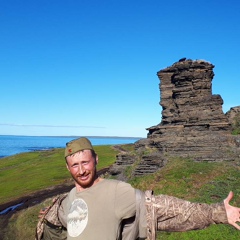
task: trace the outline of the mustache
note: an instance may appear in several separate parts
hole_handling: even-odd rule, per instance
[[[80,177],[87,176],[89,174],[84,172],[83,174],[77,174],[76,177]]]
[[[75,176],[78,177],[86,176],[90,174],[91,174],[91,172],[86,170],[83,171],[85,172],[81,173],[83,174],[79,173]]]

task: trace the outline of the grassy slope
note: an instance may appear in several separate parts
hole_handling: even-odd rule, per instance
[[[162,194],[171,195],[194,202],[211,203],[221,202],[228,194],[233,189],[235,196],[231,204],[236,206],[240,206],[240,167],[239,162],[226,162],[218,163],[196,162],[186,159],[171,159],[163,169],[154,174],[141,178],[135,178],[130,182],[133,186],[142,190],[149,189],[154,189],[154,194]],[[208,228],[203,230],[185,232],[181,233],[172,233],[164,232],[158,233],[158,239],[172,239],[185,240],[189,239],[228,240],[240,239],[240,231],[239,231],[232,227],[227,225],[213,225]]]
[[[130,182],[133,186],[142,190],[153,189],[156,194],[162,193],[194,201],[212,203],[222,201],[227,195],[230,190],[234,190],[235,197],[232,203],[234,205],[240,206],[240,189],[239,185],[240,173],[240,166],[239,162],[210,163],[204,162],[197,163],[187,159],[171,159],[164,168],[154,174],[149,175],[144,177],[132,178]],[[58,184],[66,178],[70,178],[63,163],[62,150],[58,149],[50,152],[31,153],[14,156],[0,162],[0,190],[5,189],[9,186],[14,187],[14,181],[10,181],[16,174],[15,182],[21,190],[17,191],[20,196],[26,193],[25,187],[21,187],[22,184],[29,186],[28,191],[32,192],[38,189],[46,187],[53,184]],[[9,234],[3,239],[34,239],[34,231],[37,221],[37,216],[41,207],[49,204],[46,202],[26,210],[20,211],[13,215],[6,231]],[[235,230],[233,227],[225,225],[213,225],[205,230],[197,231],[192,231],[184,233],[170,233],[162,232],[158,234],[158,239],[217,239],[221,240],[232,239],[240,239],[240,231]],[[116,152],[109,146],[102,146],[95,149],[99,154],[100,162],[98,168],[100,169],[110,165],[115,161],[115,156]],[[15,197],[10,191],[4,191],[3,197],[1,193],[1,201],[8,198],[7,196]],[[26,178],[28,182],[35,182],[26,184]]]
[[[0,160],[0,204],[10,201],[16,198],[16,196],[20,197],[37,191],[45,188],[63,183],[67,179],[71,178],[65,166],[64,153],[64,149],[56,149],[48,151],[39,151],[19,154],[4,158]],[[109,146],[95,146],[95,149],[98,153],[100,159],[102,159],[98,165],[98,170],[104,168],[113,164],[115,160],[116,150]]]

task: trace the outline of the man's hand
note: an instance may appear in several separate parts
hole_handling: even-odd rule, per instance
[[[44,216],[51,206],[46,207],[42,208],[39,212],[38,218],[42,218]],[[57,199],[58,198],[53,198],[52,201],[53,204]]]
[[[224,203],[226,211],[229,224],[230,224],[239,230],[240,230],[240,225],[239,227],[240,219],[240,208],[234,207],[229,204],[230,200],[231,201],[233,197],[233,193],[232,190],[224,201]]]
[[[44,207],[46,208],[42,208],[39,212],[38,218],[42,218],[46,213],[48,211],[49,207]]]

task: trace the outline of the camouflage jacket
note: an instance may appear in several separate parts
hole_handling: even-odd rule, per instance
[[[156,231],[163,231],[176,232],[201,229],[205,228],[211,224],[228,223],[225,207],[223,201],[222,203],[210,204],[194,203],[177,198],[165,195],[160,195],[154,196],[152,191],[146,191],[145,194],[146,218],[147,224],[147,240],[156,240]]]
[[[122,231],[119,235],[118,240],[128,240],[139,239],[156,240],[156,231],[185,231],[197,229],[203,229],[211,224],[228,223],[227,217],[224,205],[223,203],[209,204],[194,203],[177,198],[165,195],[159,195],[155,196],[152,191],[147,191],[144,193],[136,189],[136,215],[129,219],[123,220],[122,225]],[[66,232],[59,219],[58,210],[62,200],[66,197],[67,194],[57,197],[47,212],[38,223],[36,230],[36,236],[35,240],[62,240],[67,239]]]
[[[58,211],[62,201],[66,198],[67,194],[63,194],[54,198],[52,202],[52,205],[48,207],[44,214],[38,222],[36,227],[35,234],[35,240],[65,240],[67,235],[65,227],[62,224],[59,218]]]

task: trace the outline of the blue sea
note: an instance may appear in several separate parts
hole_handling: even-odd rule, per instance
[[[53,136],[22,136],[4,135],[0,135],[0,158],[24,152],[28,152],[42,150],[48,150],[54,148],[65,148],[66,143],[79,137]],[[127,137],[88,137],[90,141],[91,141],[93,145],[108,145],[123,144],[134,143],[141,138]]]

